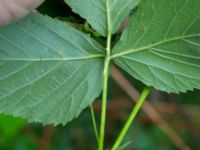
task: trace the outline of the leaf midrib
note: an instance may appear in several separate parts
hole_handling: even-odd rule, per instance
[[[175,37],[167,39],[165,39],[161,41],[151,44],[148,45],[143,47],[132,49],[127,49],[126,51],[118,53],[112,55],[111,58],[112,59],[123,56],[129,54],[136,52],[141,51],[155,47],[166,43],[172,42],[178,40],[196,37],[200,36],[200,33],[196,33],[198,34],[192,34],[180,36]]]
[[[47,61],[65,61],[80,60],[84,60],[97,58],[101,58],[106,57],[102,54],[95,54],[97,55],[92,55],[80,57],[71,57],[55,58],[16,58],[18,59],[12,58],[14,59],[8,58],[0,58],[1,62],[2,60],[5,61],[22,61],[35,62],[39,62],[44,61],[42,62]]]

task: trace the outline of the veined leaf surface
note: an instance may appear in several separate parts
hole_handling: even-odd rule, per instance
[[[136,13],[131,17],[128,28],[124,32],[119,42],[115,47],[112,54],[113,54],[114,62],[133,76],[148,85],[156,87],[158,89],[169,92],[184,92],[187,90],[191,90],[194,88],[200,88],[200,8],[200,0],[143,0]]]
[[[101,57],[103,56],[103,48],[88,36],[74,29],[62,22],[39,14],[32,14],[24,19],[14,24],[4,28],[0,28],[0,112],[26,118],[30,121],[41,122],[45,124],[64,124],[76,117],[85,108],[100,94],[102,86],[102,79],[103,61]]]
[[[82,17],[86,19],[96,31],[105,36],[107,35],[108,27],[109,25],[109,30],[113,33],[117,32],[120,26],[123,21],[129,14],[131,10],[137,6],[140,0],[65,0],[66,3],[69,4],[73,11],[77,13]]]

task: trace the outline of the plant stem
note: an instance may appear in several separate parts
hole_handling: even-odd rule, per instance
[[[102,150],[103,150],[104,142],[105,127],[106,117],[106,110],[107,96],[108,80],[109,72],[108,74],[109,68],[109,62],[110,60],[106,58],[105,60],[104,67],[103,85],[103,89],[102,104],[101,119],[100,131],[99,144],[99,148],[97,149]]]
[[[129,117],[120,133],[117,139],[112,148],[112,150],[117,150],[119,147],[127,132],[132,123],[141,107],[144,101],[147,97],[149,94],[151,90],[151,87],[146,87],[143,91],[138,100]]]
[[[99,142],[99,136],[98,132],[97,127],[95,116],[92,104],[90,105],[90,109],[92,120],[94,131],[96,138],[98,144]]]
[[[111,47],[112,31],[111,26],[110,11],[109,4],[109,0],[106,0],[106,10],[107,26],[107,40],[106,53],[106,57],[104,63],[103,80],[103,89],[102,104],[101,119],[100,130],[99,145],[98,150],[103,150],[104,146],[104,139],[105,131],[106,115],[107,96],[108,83],[109,71],[110,60]]]

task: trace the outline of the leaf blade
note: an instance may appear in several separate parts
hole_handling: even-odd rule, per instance
[[[102,35],[105,36],[107,35],[107,28],[108,24],[107,20],[107,16],[110,15],[110,22],[109,26],[111,26],[112,32],[113,33],[117,32],[117,31],[121,25],[121,24],[125,18],[129,15],[130,11],[136,7],[138,5],[139,1],[140,0],[122,0],[124,1],[118,0],[84,0],[86,1],[78,0],[75,1],[71,0],[65,0],[65,1],[72,9],[75,13],[77,13],[88,21],[94,29]]]
[[[8,27],[0,29],[0,107],[0,111],[4,113],[22,117],[27,119],[30,121],[41,122],[44,124],[65,124],[79,115],[81,111],[85,108],[100,94],[101,90],[103,63],[102,57],[104,57],[103,47],[89,37],[61,22],[39,14],[32,14],[21,21]]]
[[[115,62],[133,76],[148,85],[154,86],[158,89],[169,92],[184,92],[187,90],[191,90],[194,88],[200,88],[199,84],[200,82],[200,71],[199,67],[200,63],[200,49],[199,45],[200,41],[200,19],[199,12],[200,1],[188,1],[172,0],[170,1],[144,0],[138,10],[132,18],[129,26],[122,36],[120,41],[114,49],[112,56]],[[194,18],[193,14],[199,14]]]

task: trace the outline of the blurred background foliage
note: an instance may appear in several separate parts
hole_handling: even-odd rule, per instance
[[[0,113],[0,150],[93,150],[97,149],[97,145],[92,125],[90,112],[88,108],[76,119],[64,126],[59,126],[55,127],[49,126],[44,126],[38,123],[28,123],[24,120],[19,118],[14,118],[10,116],[5,116]],[[154,90],[150,96],[149,101],[170,127],[184,143],[186,145],[192,150],[200,150],[200,91],[198,90],[178,95],[168,94]],[[125,139],[122,149],[133,150],[173,150],[180,149],[172,143],[174,139],[169,138],[166,134],[167,131],[163,132],[155,122],[154,124],[150,118],[146,114],[142,111],[141,111]],[[120,87],[116,81],[111,78],[109,82],[109,99],[108,104],[106,134],[105,144],[108,149],[112,145],[130,112],[130,111],[134,105],[134,103],[124,90]],[[46,0],[44,4],[39,7],[38,11],[64,21],[74,23],[71,25],[91,35],[103,44],[104,44],[104,38],[95,33],[84,20],[72,12],[70,8],[65,4],[63,0]],[[124,72],[121,71],[133,86],[140,91],[145,86],[140,82],[135,80]],[[93,104],[97,122],[99,125],[101,101],[100,97]],[[114,39],[118,39],[120,35],[115,35]]]

